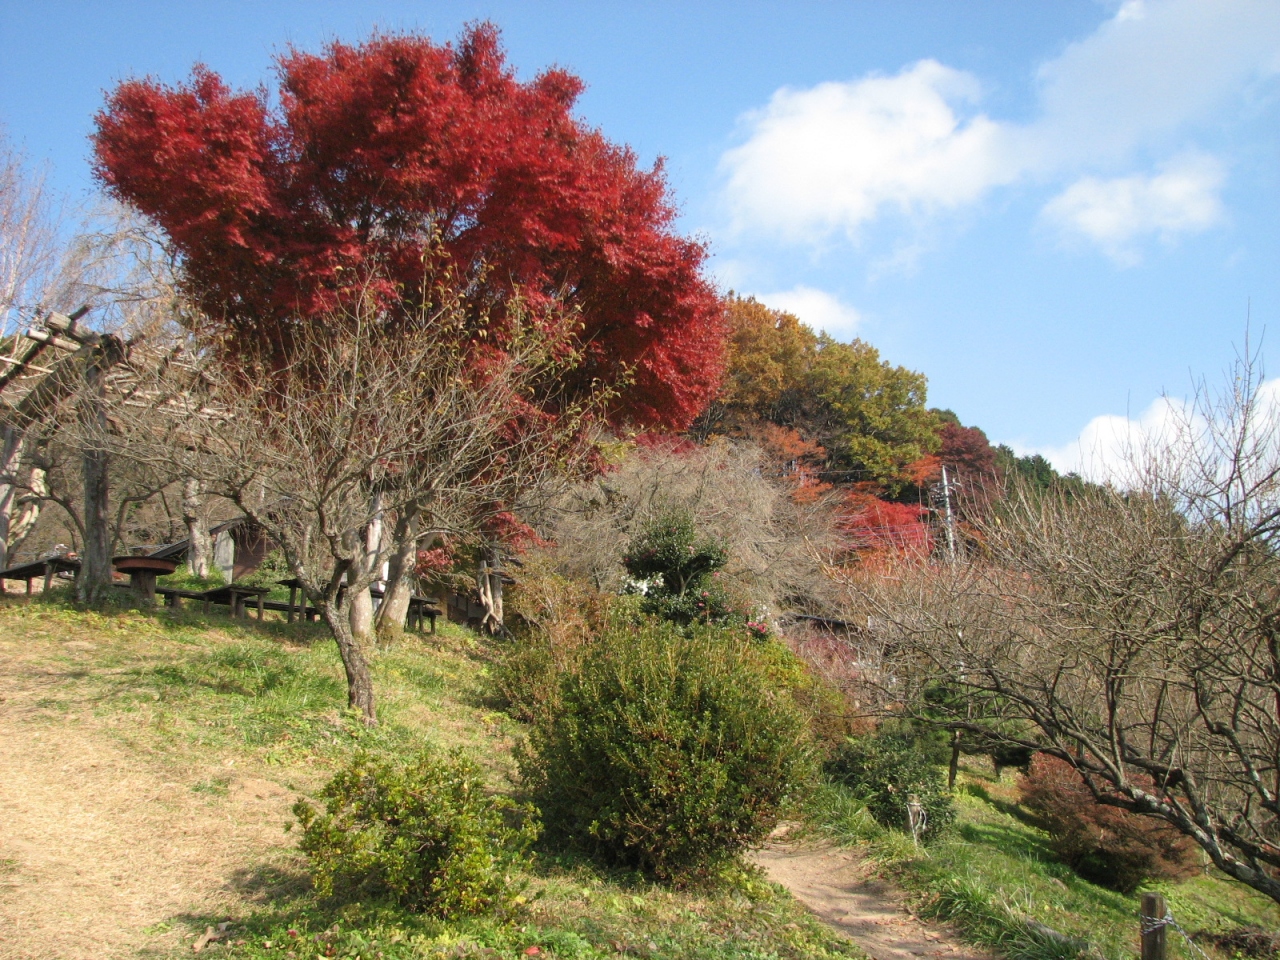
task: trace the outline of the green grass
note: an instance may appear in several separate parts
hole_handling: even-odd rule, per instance
[[[180,564],[172,574],[168,574],[157,578],[157,586],[194,591],[201,591],[227,585],[226,581],[220,570],[213,567],[207,577],[199,577],[192,573],[189,567],[185,564]]]
[[[292,789],[312,794],[354,752],[394,753],[418,748],[424,741],[467,750],[481,762],[493,791],[513,791],[511,749],[521,731],[515,722],[490,708],[486,699],[487,648],[474,634],[444,622],[437,637],[410,637],[374,654],[373,667],[381,724],[371,731],[345,710],[345,683],[334,645],[321,625],[247,621],[169,609],[81,611],[55,599],[25,605],[0,599],[0,656],[26,662],[48,682],[33,722],[65,726],[68,716],[92,717],[98,731],[134,749],[139,762],[192,772],[186,787],[212,804],[227,802],[231,778],[211,772],[233,761],[238,772],[258,770]],[[210,949],[215,955],[254,958],[337,956],[400,958],[520,957],[615,958],[621,955],[651,958],[796,960],[862,956],[752,869],[738,869],[713,890],[673,891],[543,850],[528,874],[524,903],[513,913],[448,923],[410,915],[382,904],[321,902],[310,888],[303,859],[297,855],[244,865],[232,883],[245,909],[232,918],[229,938]],[[178,956],[190,955],[191,936],[228,918],[224,916],[173,916],[152,929],[161,940],[180,929],[189,935]]]
[[[992,947],[1013,960],[1068,960],[1082,952],[1117,960],[1137,955],[1139,893],[1128,897],[1084,881],[1052,857],[1044,834],[1025,820],[1016,805],[1013,774],[1000,783],[970,770],[957,791],[958,823],[945,835],[920,852],[904,834],[879,827],[840,787],[824,787],[813,804],[812,819],[842,842],[863,845],[910,894],[919,914],[953,923],[973,942]],[[1237,882],[1208,874],[1185,881],[1152,883],[1143,889],[1163,892],[1175,918],[1190,933],[1212,934],[1247,925],[1280,929],[1280,906]],[[1176,932],[1169,932],[1170,958],[1194,957]],[[1074,942],[1062,943],[1033,924],[1054,930]]]

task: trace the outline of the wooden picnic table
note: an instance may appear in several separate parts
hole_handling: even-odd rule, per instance
[[[129,574],[130,586],[139,599],[145,603],[154,603],[157,587],[157,576],[172,574],[178,566],[178,560],[163,559],[147,556],[126,555],[113,558],[112,562],[117,572]]]
[[[230,606],[232,618],[247,618],[246,601],[256,599],[257,618],[263,620],[263,602],[270,589],[266,587],[256,587],[233,583],[226,586],[216,588],[203,592],[204,610],[208,612],[210,603],[214,603]]]
[[[28,603],[32,593],[32,581],[43,576],[45,592],[50,589],[54,575],[67,572],[78,574],[82,564],[79,559],[54,556],[0,571],[0,580],[24,580],[26,584],[26,597]]]

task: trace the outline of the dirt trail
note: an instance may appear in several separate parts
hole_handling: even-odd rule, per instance
[[[182,768],[166,758],[131,749],[102,727],[86,704],[75,704],[72,686],[70,710],[53,716],[40,701],[55,690],[65,705],[71,666],[0,656],[0,957],[4,960],[94,960],[135,955],[141,947],[170,948],[179,944],[183,925],[165,923],[185,915],[223,912],[244,901],[245,889],[254,879],[243,871],[267,860],[287,842],[281,826],[289,819],[290,792],[271,780],[237,774],[235,768]],[[193,791],[192,786],[211,783],[218,796]]]
[[[825,845],[790,844],[775,842],[752,854],[750,859],[765,870],[770,879],[782,886],[821,919],[854,942],[874,960],[917,960],[923,956],[951,960],[993,960],[993,954],[960,942],[949,928],[924,922],[906,911],[901,893],[873,876],[869,865],[856,851]]]

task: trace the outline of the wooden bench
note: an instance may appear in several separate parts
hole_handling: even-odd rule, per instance
[[[406,630],[421,630],[424,619],[429,621],[429,633],[436,633],[436,618],[442,615],[442,611],[427,598],[415,596],[411,598],[405,625]],[[319,609],[309,604],[302,604],[296,598],[290,601],[274,600],[264,600],[261,605],[267,610],[285,613],[287,622],[292,623],[294,617],[311,622],[319,616]]]
[[[193,599],[203,603],[203,612],[208,613],[212,604],[229,606],[232,618],[247,618],[247,603],[254,600],[259,620],[263,619],[263,613],[269,601],[264,600],[269,588],[244,586],[233,584],[200,591],[194,591],[162,586],[156,587],[156,593],[164,598],[166,607],[177,608],[181,599]]]
[[[265,598],[270,589],[232,585],[197,591],[161,586],[155,588],[156,594],[163,597],[167,607],[176,608],[182,598],[201,601],[207,614],[211,604],[231,606],[232,617],[246,617],[246,603],[253,601],[261,621],[264,610],[286,613],[286,622],[292,623],[295,616],[310,622],[319,615],[318,609],[306,602],[305,596],[299,601],[299,587],[295,580],[281,583],[291,587],[290,601],[273,600]],[[427,598],[415,595],[410,600],[405,626],[408,630],[421,630],[423,619],[429,621],[429,633],[436,633],[436,620],[443,612]],[[373,591],[374,598],[381,598],[381,591]]]
[[[290,598],[288,602],[278,601],[267,601],[267,608],[286,612],[287,622],[292,623],[295,615],[309,622],[319,614],[318,610],[309,604],[302,593],[301,584],[296,577],[277,582],[282,586],[287,586],[290,590]],[[442,610],[433,604],[430,598],[417,595],[412,595],[406,615],[405,630],[421,630],[422,622],[425,617],[430,623],[430,633],[436,633],[436,618],[442,615]],[[370,591],[373,598],[380,600],[385,592],[373,586]]]

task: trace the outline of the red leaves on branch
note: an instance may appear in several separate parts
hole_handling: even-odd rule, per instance
[[[609,383],[632,371],[618,409],[639,425],[682,428],[701,410],[716,390],[723,363],[724,321],[720,301],[702,273],[706,250],[673,230],[675,213],[661,166],[641,171],[631,150],[611,143],[572,115],[582,81],[558,69],[520,83],[505,60],[496,28],[487,24],[469,28],[456,46],[409,35],[378,35],[357,46],[334,42],[320,55],[291,50],[278,60],[279,107],[270,107],[266,91],[234,92],[204,66],[177,87],[138,79],[120,84],[96,119],[96,173],[114,194],[158,222],[182,257],[190,294],[222,332],[284,346],[291,323],[324,315],[371,275],[383,278],[372,293],[390,307],[419,298],[425,263],[446,256],[455,282],[466,284],[478,318],[487,310],[501,324],[503,303],[517,290],[536,308],[559,297],[580,314],[587,359],[576,375],[584,389],[596,378]]]

